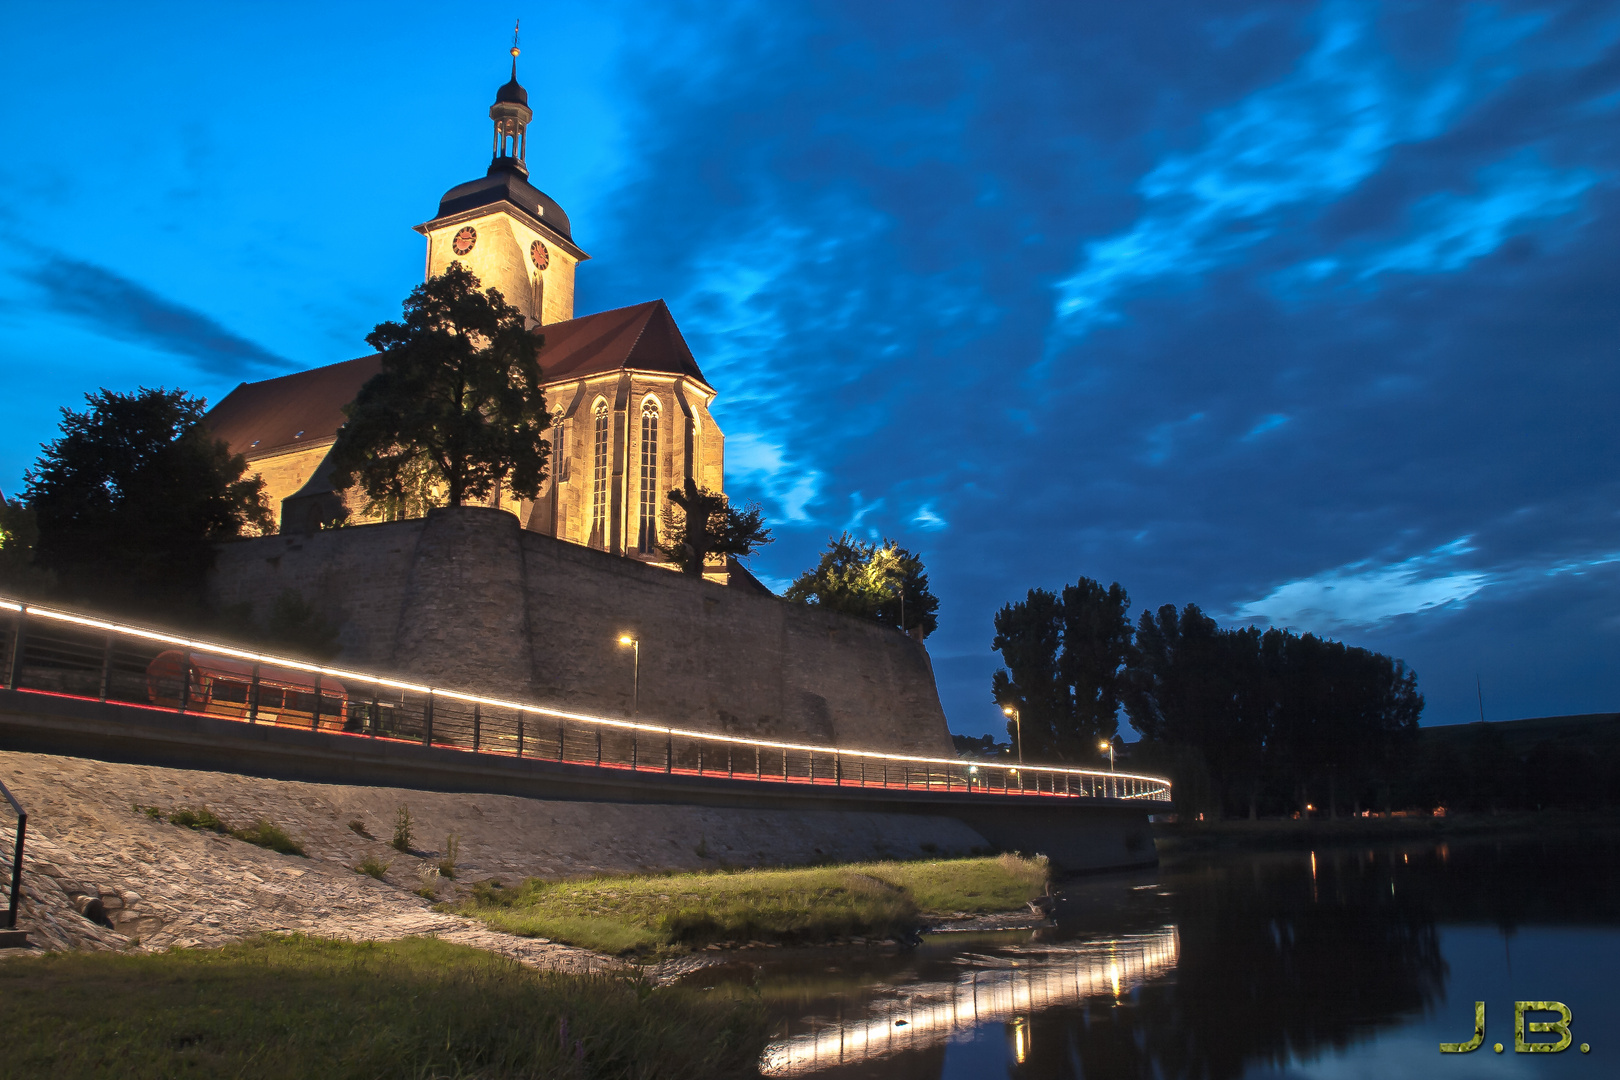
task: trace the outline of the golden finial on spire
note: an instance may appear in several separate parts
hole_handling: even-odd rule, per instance
[[[520,20],[514,20],[513,44],[510,51],[514,59],[520,54],[519,43],[519,30]]]

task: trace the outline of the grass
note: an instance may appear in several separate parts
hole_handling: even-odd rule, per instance
[[[198,830],[212,831],[223,834],[229,831],[225,823],[206,807],[195,809],[188,807],[179,807],[170,812],[168,819],[170,824]]]
[[[368,875],[378,880],[383,880],[385,875],[392,864],[383,862],[373,856],[369,855],[353,868],[356,872]]]
[[[171,824],[200,831],[211,831],[280,853],[304,857],[306,853],[304,847],[284,830],[264,817],[257,818],[249,827],[232,828],[206,807],[195,809],[188,807],[178,807],[168,813],[166,819]],[[165,821],[165,815],[158,807],[137,805],[133,808],[154,820]]]
[[[305,856],[305,848],[282,829],[265,818],[260,817],[250,826],[243,828],[230,830],[230,835],[240,840],[284,854]]]
[[[757,1002],[715,992],[656,990],[630,978],[537,972],[493,954],[428,938],[384,943],[344,943],[295,936],[263,937],[223,948],[146,954],[63,953],[0,964],[0,999],[6,1002],[6,1051],[0,1058],[0,1076],[160,1078],[229,1077],[262,1078],[476,1077],[481,1078],[698,1078],[751,1076],[766,1039],[767,1020]]]
[[[396,820],[394,833],[389,845],[402,853],[410,853],[414,842],[413,827],[413,820],[407,805],[401,804],[396,811]]]
[[[478,883],[455,909],[496,929],[525,936],[540,936],[612,954],[642,953],[721,942],[813,943],[847,937],[884,938],[914,929],[926,913],[1005,911],[1018,908],[1043,891],[1047,875],[1046,860],[1006,855],[988,858],[872,863],[810,868],[677,874],[554,882],[531,878],[510,889],[494,881]]]

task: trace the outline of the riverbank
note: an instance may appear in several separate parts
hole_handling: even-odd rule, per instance
[[[1046,891],[1048,867],[1046,859],[1004,855],[997,857],[847,864],[823,867],[611,877],[556,882],[532,877],[509,887],[498,879],[476,882],[440,909],[473,918],[500,932],[527,937],[540,937],[607,954],[651,958],[696,949],[849,941],[859,943],[909,936],[930,918],[954,919],[1021,910]]]
[[[5,1000],[7,1041],[0,1076],[169,1078],[178,1076],[299,1077],[403,1076],[708,1078],[752,1076],[766,1039],[767,1021],[759,1005],[744,996],[654,988],[639,978],[538,971],[500,955],[423,937],[382,943],[341,942],[298,936],[264,936],[218,948],[144,954],[78,953],[20,956],[0,962],[0,999]]]
[[[1345,844],[1436,841],[1451,839],[1526,836],[1555,834],[1562,838],[1577,838],[1584,835],[1620,836],[1620,812],[1586,812],[1546,811],[1534,813],[1460,814],[1441,817],[1348,817],[1337,819],[1276,819],[1159,823],[1153,825],[1155,845],[1161,856],[1185,852],[1225,849],[1240,850],[1265,850],[1321,847]]]

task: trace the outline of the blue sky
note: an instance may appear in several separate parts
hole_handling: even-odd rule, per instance
[[[839,530],[893,537],[924,554],[942,610],[930,648],[953,729],[976,734],[999,726],[989,695],[991,616],[1002,603],[1085,576],[1125,584],[1136,608],[1194,601],[1223,621],[1311,629],[1404,658],[1417,670],[1432,724],[1475,718],[1478,675],[1488,718],[1620,709],[1620,368],[1620,4],[1258,3],[774,3],[546,5],[35,5],[9,13],[12,60],[0,72],[0,490],[13,491],[65,405],[98,386],[179,385],[216,400],[238,382],[353,357],[422,274],[421,222],[446,188],[483,173],[491,101],[514,14],[526,17],[520,72],[538,114],[530,136],[532,179],[565,207],[591,260],[580,269],[580,313],[665,297],[720,397],[731,492],[763,502],[779,541],[754,561],[762,577],[785,583]]]

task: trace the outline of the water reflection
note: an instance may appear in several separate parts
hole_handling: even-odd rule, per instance
[[[1146,874],[1073,883],[1063,890],[1056,927],[1014,935],[935,935],[910,955],[783,961],[754,972],[754,982],[781,1022],[763,1065],[765,1075],[932,1080],[1003,1074],[1016,1077],[1231,1078],[1257,1074],[1304,1075],[1310,1061],[1371,1061],[1358,1075],[1473,1075],[1485,1058],[1439,1059],[1436,1043],[1468,1031],[1473,1000],[1494,995],[1499,1016],[1513,1001],[1511,942],[1520,928],[1575,927],[1564,936],[1594,948],[1620,948],[1620,938],[1602,928],[1620,923],[1620,849],[1590,840],[1580,845],[1482,843],[1187,858]],[[1576,1009],[1578,1017],[1609,1015],[1620,1001],[1607,991]],[[1578,960],[1555,980],[1571,989],[1525,989],[1533,999],[1580,987]],[[1550,1054],[1514,1064],[1511,1054],[1495,1062],[1514,1071],[1549,1068]],[[1595,1053],[1578,1062],[1557,1056],[1570,1076],[1599,1064]],[[1470,982],[1447,998],[1448,974],[1459,963]],[[1495,942],[1489,958],[1474,956],[1484,938]]]
[[[869,999],[858,1018],[822,1022],[820,1029],[772,1042],[764,1055],[760,1071],[767,1076],[807,1075],[835,1066],[851,1065],[943,1043],[953,1035],[995,1022],[1012,1023],[1016,1058],[1021,1062],[1028,1055],[1026,1016],[1100,995],[1119,996],[1174,969],[1179,951],[1175,927],[1166,927],[1149,934],[1131,935],[1108,941],[1068,943],[1048,947],[1011,945],[992,955],[970,952],[959,955],[955,962],[965,968],[953,981],[907,983]]]

